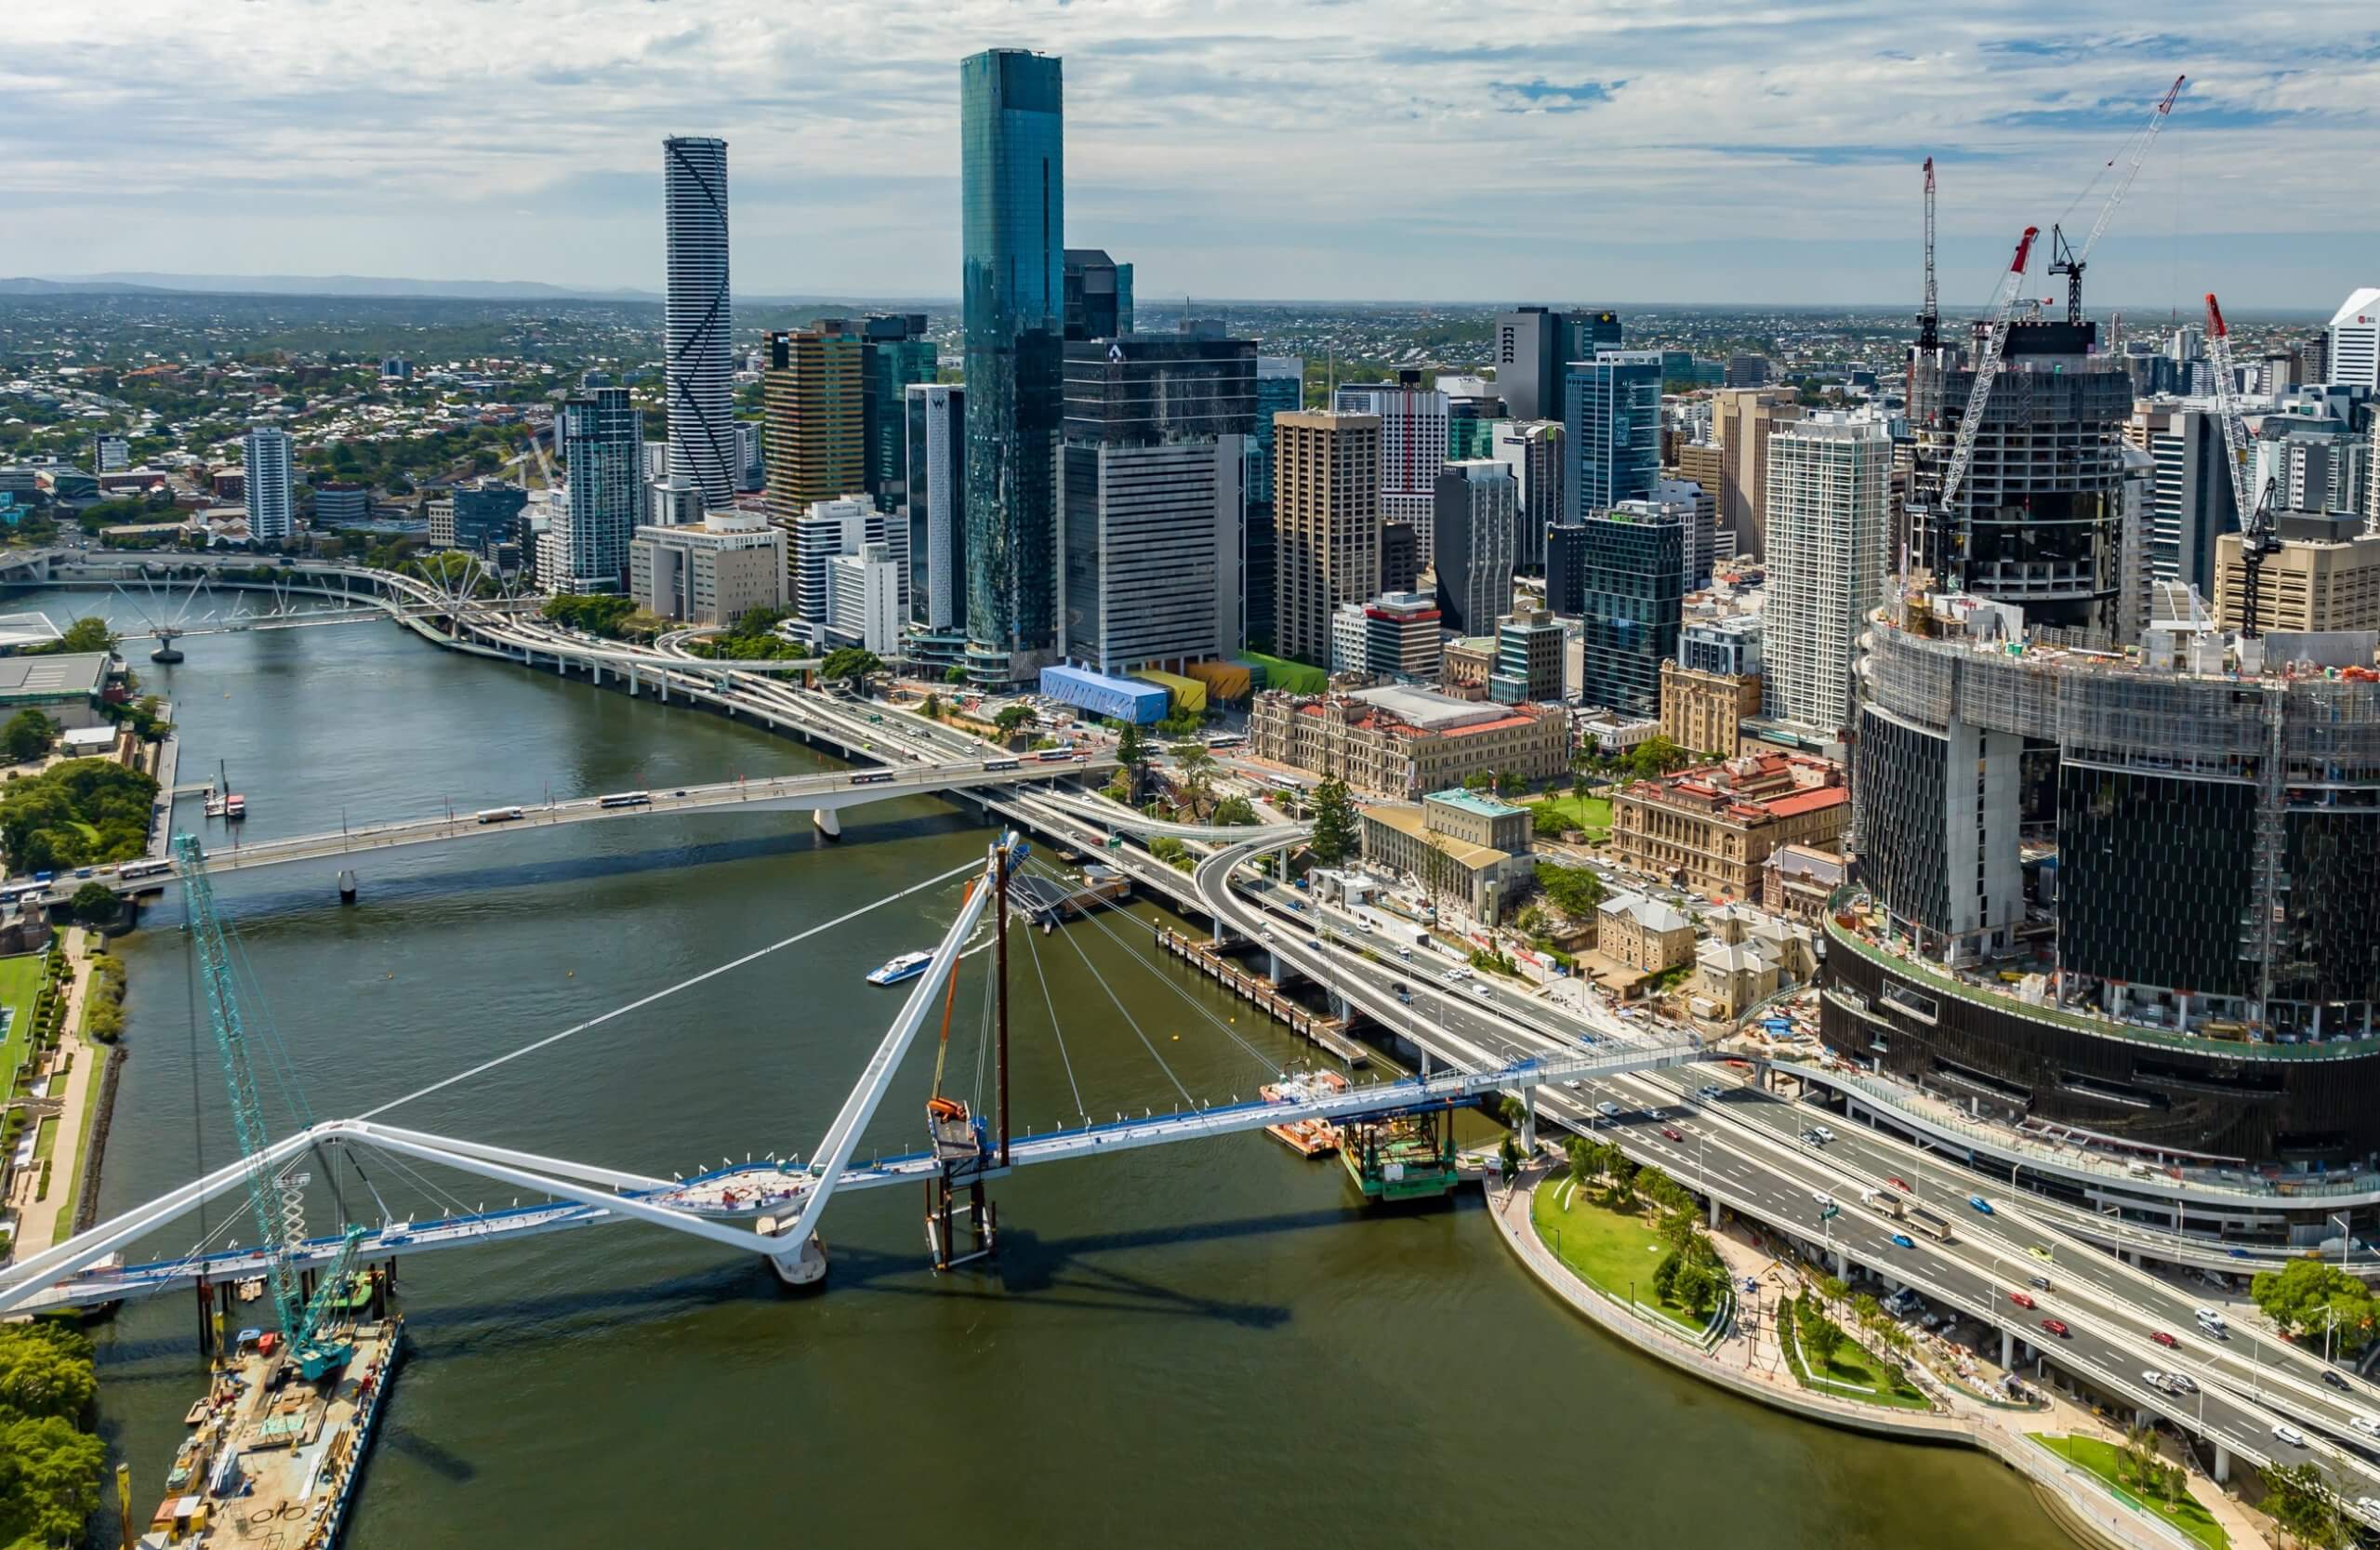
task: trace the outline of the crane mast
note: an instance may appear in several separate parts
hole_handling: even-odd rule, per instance
[[[2145,128],[2136,135],[2124,169],[2103,205],[2079,250],[2069,245],[2059,224],[2053,227],[2053,258],[2047,272],[2068,276],[2068,323],[2079,325],[2082,321],[2082,284],[2088,258],[2140,171],[2149,149],[2169,114],[2188,77],[2179,74],[2155,106]]]
[[[1973,456],[1981,427],[1983,412],[2003,363],[2012,313],[2030,262],[2030,252],[2039,234],[2037,227],[2027,227],[2021,236],[1982,329],[1983,347],[1953,449],[1937,498],[1937,506],[1945,514],[1952,508]]]
[[[1937,349],[1940,343],[1936,267],[1936,177],[1933,158],[1928,155],[1924,164],[1924,305],[1918,318],[1920,328],[1917,349],[1923,353]]]
[[[2273,503],[2273,480],[2267,478],[2251,501],[2249,490],[2251,445],[2238,390],[2228,328],[2215,293],[2206,294],[2208,323],[2207,347],[2214,370],[2219,418],[2222,425],[2235,507],[2241,522],[2242,605],[2241,634],[2251,639],[2260,634],[2261,572],[2266,560],[2281,549]]]

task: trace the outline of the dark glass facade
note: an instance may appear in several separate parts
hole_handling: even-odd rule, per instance
[[[1383,592],[1413,590],[1418,585],[1420,571],[1420,550],[1418,530],[1411,522],[1387,522],[1382,525],[1382,577],[1380,590]]]
[[[1565,617],[1578,617],[1583,615],[1586,579],[1587,536],[1583,527],[1576,523],[1556,523],[1547,528],[1543,547],[1548,610]]]
[[[1255,345],[1252,341],[1157,336],[1071,342],[1064,345],[1062,432],[1069,442],[1134,444],[1195,436],[1250,435],[1256,423]]]
[[[897,510],[906,499],[907,472],[906,390],[911,384],[934,382],[937,375],[937,348],[926,338],[927,319],[923,313],[872,316],[857,326],[865,349],[864,423],[866,490],[886,510]]]
[[[1566,419],[1564,446],[1569,460],[1564,483],[1565,519],[1576,522],[1626,500],[1651,498],[1659,482],[1661,369],[1658,352],[1636,352],[1572,363],[1567,369],[1565,392]]]
[[[492,544],[509,542],[516,538],[518,520],[527,502],[527,493],[522,486],[485,480],[476,485],[459,485],[454,489],[454,542],[456,548],[484,556]]]
[[[1867,709],[1861,712],[1853,764],[1860,875],[1900,920],[1940,934],[1950,931],[1947,842],[1948,743],[1946,737]]]
[[[988,50],[961,62],[962,296],[967,428],[967,627],[977,676],[985,682],[1008,682],[1055,644],[1055,527],[1054,453],[1059,431],[1059,373],[1063,319],[1064,187],[1062,69],[1059,59],[1015,50]]]
[[[1069,341],[1108,338],[1133,333],[1132,264],[1116,262],[1105,251],[1098,249],[1064,249],[1062,270],[1064,338]]]
[[[1681,523],[1643,514],[1611,512],[1582,523],[1583,701],[1648,717],[1659,714],[1659,664],[1675,656],[1681,625],[1685,533]]]

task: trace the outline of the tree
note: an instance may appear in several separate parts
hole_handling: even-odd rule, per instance
[[[2308,1336],[2329,1331],[2338,1354],[2353,1356],[2373,1341],[2380,1306],[2367,1288],[2331,1262],[2294,1260],[2283,1270],[2260,1272],[2252,1279],[2251,1293],[2258,1307],[2285,1331]]]
[[[1589,920],[1604,899],[1605,891],[1599,877],[1591,868],[1564,867],[1542,859],[1535,864],[1535,878],[1541,891],[1573,921]]]
[[[73,919],[89,924],[99,925],[116,921],[122,913],[122,901],[108,886],[95,879],[81,885],[69,901]]]
[[[52,1416],[0,1420],[0,1543],[28,1547],[81,1543],[87,1520],[98,1508],[99,1477],[105,1463],[105,1448],[97,1437],[79,1431],[71,1421]]]
[[[940,720],[944,713],[944,705],[938,693],[929,693],[925,697],[920,708],[921,714],[932,720]]]
[[[1226,798],[1217,804],[1210,816],[1210,822],[1218,826],[1252,826],[1260,821],[1251,801],[1244,796],[1234,795]]]
[[[961,665],[953,665],[945,669],[943,678],[944,682],[954,685],[964,684],[968,679],[967,669]]]
[[[1509,768],[1502,768],[1494,773],[1491,782],[1493,790],[1500,796],[1526,793],[1528,783],[1523,776]]]
[[[1170,751],[1182,778],[1183,789],[1194,815],[1199,811],[1201,802],[1211,801],[1213,775],[1219,766],[1211,751],[1201,743],[1184,742],[1174,745]]]
[[[1195,865],[1195,859],[1183,841],[1170,836],[1161,836],[1150,841],[1149,849],[1152,855],[1158,860],[1182,870],[1191,870]]]
[[[2260,1472],[2266,1490],[2263,1509],[2302,1543],[2328,1550],[2348,1543],[2336,1500],[2318,1465],[2310,1462],[2284,1466],[2268,1466]]]
[[[845,680],[855,693],[866,693],[866,679],[884,669],[884,664],[875,654],[861,647],[841,647],[828,654],[821,667],[821,675],[829,681]]]
[[[57,641],[26,649],[24,655],[112,653],[120,640],[104,619],[95,616],[84,616],[71,623]]]
[[[27,762],[46,755],[55,742],[59,733],[58,725],[38,709],[28,708],[12,718],[0,732],[0,745],[4,745],[8,759],[14,762]]]
[[[0,1326],[0,1411],[33,1417],[55,1417],[72,1421],[81,1417],[96,1397],[97,1385],[90,1341],[76,1329],[49,1319]]]
[[[1308,850],[1318,864],[1335,867],[1358,852],[1361,843],[1349,791],[1343,782],[1335,779],[1323,781],[1315,789],[1314,828]]]
[[[1142,780],[1150,761],[1148,743],[1135,724],[1129,722],[1117,722],[1117,758],[1125,774],[1125,782],[1128,791],[1128,803],[1136,801]]]
[[[1689,762],[1689,753],[1673,739],[1657,735],[1636,745],[1627,755],[1626,765],[1633,778],[1647,779],[1681,767]]]
[[[994,718],[994,724],[1003,735],[1012,735],[1034,719],[1034,710],[1023,702],[1004,707]]]

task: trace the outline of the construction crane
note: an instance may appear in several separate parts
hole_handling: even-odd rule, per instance
[[[2261,571],[2267,559],[2281,550],[2273,501],[2274,480],[2267,477],[2252,502],[2249,493],[2250,441],[2241,403],[2227,325],[2215,293],[2206,294],[2208,323],[2207,348],[2211,358],[2235,505],[2241,521],[2242,614],[2240,633],[2247,639],[2260,635]]]
[[[2016,292],[2023,285],[2032,248],[2039,235],[2038,228],[2028,226],[2016,245],[2011,265],[2003,277],[1987,319],[1978,327],[1984,340],[1974,380],[1937,501],[1937,510],[1946,515],[1953,509],[1979,436],[1985,406],[2002,367]]]
[[[183,884],[194,956],[228,1088],[235,1132],[244,1158],[248,1159],[248,1193],[277,1321],[288,1352],[309,1382],[346,1365],[353,1345],[328,1333],[335,1311],[346,1296],[364,1229],[351,1224],[345,1228],[339,1252],[311,1300],[302,1302],[295,1259],[305,1242],[303,1189],[308,1178],[293,1165],[272,1176],[262,1159],[269,1141],[234,982],[231,959],[213,897],[203,849],[194,836],[180,832],[173,841],[174,861]]]
[[[1922,353],[1930,353],[1940,346],[1936,266],[1936,176],[1933,157],[1928,156],[1924,163],[1924,292],[1923,308],[1917,320],[1921,329],[1915,349]]]
[[[2078,325],[2082,321],[2082,284],[2088,258],[2137,176],[2149,149],[2169,115],[2187,77],[2178,74],[2153,110],[2147,125],[2132,140],[2128,162],[2100,209],[2092,228],[2079,249],[2069,246],[2060,225],[2053,224],[2053,258],[2046,272],[2068,276],[2068,322]],[[2111,168],[2122,156],[2122,152],[2106,165]]]

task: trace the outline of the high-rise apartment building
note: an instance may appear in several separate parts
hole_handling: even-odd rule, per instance
[[[2331,321],[2326,331],[2322,379],[2331,383],[2363,387],[2380,392],[2380,287],[2363,287],[2350,294]]]
[[[250,537],[259,543],[286,541],[294,533],[293,484],[290,437],[280,427],[252,426],[244,437],[245,497]]]
[[[1571,359],[1569,321],[1563,313],[1537,305],[1527,305],[1495,317],[1493,339],[1497,387],[1512,417],[1518,420],[1561,421],[1565,364]]]
[[[1059,647],[1070,663],[1109,673],[1215,658],[1242,650],[1240,578],[1246,438],[1253,428],[1256,348],[1250,341],[1212,338],[1130,335],[1066,344],[1059,509]]]
[[[971,671],[980,684],[1006,685],[1049,663],[1056,643],[1056,504],[1052,475],[1059,428],[1064,214],[1062,63],[1056,57],[993,48],[961,62],[962,302],[967,434],[968,602]]]
[[[631,537],[641,519],[643,501],[641,414],[633,407],[627,388],[598,387],[564,400],[557,410],[556,436],[567,467],[567,505],[555,513],[552,528],[556,574],[539,576],[540,583],[556,592],[618,591],[627,581]]]
[[[763,392],[767,449],[767,506],[771,519],[788,528],[817,502],[865,492],[866,476],[865,352],[861,338],[845,331],[774,331],[766,337]]]
[[[857,646],[881,656],[892,656],[901,636],[906,559],[895,555],[892,546],[879,541],[863,544],[857,553],[832,555],[826,561],[827,617],[824,642],[830,646]]]
[[[1546,528],[1563,518],[1564,432],[1562,425],[1552,420],[1514,418],[1497,423],[1490,455],[1513,470],[1517,487],[1516,532],[1514,557],[1516,570],[1531,574],[1543,572]]]
[[[1720,520],[1732,535],[1737,555],[1765,555],[1766,444],[1777,426],[1800,419],[1802,411],[1792,389],[1732,389],[1712,395],[1712,438],[1718,451],[1720,481],[1717,490]],[[1681,475],[1701,481],[1699,458],[1693,469],[1681,462]]]
[[[2240,525],[2227,465],[2228,455],[2219,417],[2210,403],[2165,398],[2135,403],[2126,435],[2153,459],[2153,473],[2144,524],[2145,576],[2150,582],[2179,582],[2194,588],[2202,598],[2213,597],[2217,537]]]
[[[1661,383],[1659,352],[1606,350],[1592,360],[1574,361],[1566,368],[1566,399],[1564,509],[1566,519],[1574,522],[1626,500],[1650,497],[1659,477]]]
[[[1768,438],[1766,590],[1763,640],[1765,711],[1772,719],[1831,737],[1853,724],[1855,645],[1868,615],[1882,600],[1889,548],[1891,439],[1882,419],[1840,413],[1820,413],[1778,429]]]
[[[1381,591],[1381,420],[1376,415],[1303,410],[1278,414],[1275,418],[1276,646],[1280,655],[1318,666],[1329,661],[1331,616],[1342,603],[1369,600]]]
[[[1448,405],[1446,393],[1421,386],[1421,372],[1407,368],[1396,382],[1341,386],[1333,396],[1333,408],[1342,413],[1370,416],[1380,420],[1380,518],[1383,520],[1413,523],[1425,565],[1433,562],[1435,477],[1446,459]]]
[[[1276,639],[1274,619],[1276,548],[1274,523],[1273,437],[1275,414],[1301,409],[1303,402],[1304,361],[1298,357],[1260,357],[1257,361],[1255,421],[1248,444],[1247,499],[1241,576],[1244,598],[1243,636],[1250,644],[1269,648]]]
[[[919,383],[906,388],[906,510],[912,558],[912,618],[927,631],[945,637],[964,634],[966,595],[965,542],[965,391],[962,385]]]
[[[815,503],[787,527],[790,535],[788,600],[795,623],[814,643],[824,643],[833,622],[828,562],[838,556],[860,555],[868,545],[884,545],[886,558],[898,563],[899,574],[894,582],[896,603],[906,612],[908,566],[908,524],[905,516],[881,510],[868,496],[858,494]]]
[[[1063,249],[1062,277],[1064,338],[1070,342],[1109,338],[1134,332],[1131,263],[1117,263],[1104,249]]]
[[[1675,656],[1682,617],[1684,531],[1675,516],[1654,510],[1618,509],[1594,514],[1580,524],[1582,607],[1581,698],[1587,702],[1646,718],[1659,714],[1659,663]]]
[[[1510,467],[1491,458],[1445,463],[1435,481],[1434,523],[1437,606],[1446,629],[1459,635],[1484,633],[1512,607],[1514,565],[1513,553],[1519,488]]]
[[[663,141],[666,205],[667,298],[665,319],[665,374],[670,473],[699,485],[707,506],[725,507],[734,497],[737,462],[732,395],[727,148],[723,139],[673,136]]]

